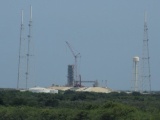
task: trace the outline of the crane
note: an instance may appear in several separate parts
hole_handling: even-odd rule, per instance
[[[74,73],[75,73],[73,85],[74,87],[77,83],[78,79],[78,71],[77,68],[78,70],[77,65],[77,58],[80,57],[80,53],[75,53],[75,51],[73,51],[73,49],[70,44],[66,41],[66,43],[68,46],[73,56],[75,61],[74,66]]]

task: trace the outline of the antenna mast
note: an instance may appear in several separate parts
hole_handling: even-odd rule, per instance
[[[143,91],[147,91],[151,92],[151,80],[150,67],[150,63],[149,50],[148,41],[149,41],[148,37],[148,33],[147,20],[147,15],[145,11],[144,22],[144,32],[143,45],[142,60],[142,93]]]
[[[31,55],[30,54],[30,44],[32,36],[31,34],[32,26],[32,6],[30,6],[30,19],[29,23],[28,27],[29,25],[29,30],[28,41],[27,52],[26,57],[27,55],[27,64],[26,77],[26,90],[28,86],[29,72],[29,60],[31,59],[29,59]]]
[[[19,58],[18,63],[18,74],[17,85],[17,89],[19,89],[20,82],[21,76],[22,72],[21,74],[22,70],[21,71],[22,67],[22,61],[23,53],[22,46],[24,43],[24,39],[25,41],[23,34],[24,34],[24,30],[23,17],[23,9],[21,12],[21,21],[20,32],[20,36],[19,49],[19,56],[18,60]]]

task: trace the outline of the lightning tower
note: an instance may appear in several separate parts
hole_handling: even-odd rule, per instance
[[[29,26],[29,31],[28,38],[27,51],[26,58],[27,56],[27,63],[26,76],[26,90],[28,87],[29,73],[30,57],[31,55],[30,52],[30,47],[31,43],[30,45],[32,38],[32,33],[31,35],[32,31],[32,6],[30,6],[30,18],[28,26]]]
[[[23,11],[22,9],[21,16],[21,21],[20,32],[20,36],[19,49],[18,64],[18,75],[17,84],[17,88],[18,90],[21,86],[22,88],[22,84],[25,80],[25,72],[24,68],[25,70],[24,64],[25,66],[25,58],[24,60],[25,56],[25,43],[24,30],[23,15]]]
[[[144,33],[143,44],[142,59],[142,67],[141,65],[142,69],[141,67],[142,71],[142,82],[141,80],[142,84],[142,92],[145,91],[151,92],[151,81],[150,66],[150,61],[149,52],[149,48],[148,41],[149,43],[148,34],[147,19],[147,15],[145,11],[144,24]]]

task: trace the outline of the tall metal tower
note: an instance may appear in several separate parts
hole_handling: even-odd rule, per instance
[[[147,15],[145,11],[144,22],[144,33],[143,44],[142,59],[142,82],[141,80],[142,84],[142,92],[145,91],[151,92],[151,81],[150,66],[150,61],[149,52],[149,48],[148,41],[149,41],[148,37],[148,33],[147,20]]]
[[[28,87],[29,73],[29,69],[30,55],[31,57],[30,50],[30,45],[32,38],[32,33],[31,35],[32,31],[32,6],[30,6],[30,18],[28,26],[29,26],[29,32],[28,39],[27,52],[26,56],[27,58],[27,63],[26,76],[26,90]]]
[[[23,11],[22,9],[21,16],[21,22],[20,31],[20,35],[19,50],[19,56],[18,60],[19,58],[18,63],[18,74],[17,85],[17,89],[18,89],[23,86],[21,86],[22,84],[20,83],[23,83],[25,78],[25,73],[24,68],[25,58],[24,60],[25,56],[25,43],[24,30],[23,15]]]

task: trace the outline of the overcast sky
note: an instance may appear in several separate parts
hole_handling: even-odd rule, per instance
[[[45,87],[50,86],[53,84],[65,85],[67,82],[67,68],[68,64],[74,64],[74,59],[65,41],[68,41],[75,51],[81,53],[81,60],[77,63],[80,65],[79,70],[83,80],[98,80],[101,87],[105,85],[105,80],[108,81],[107,86],[115,90],[127,90],[131,88],[131,81],[133,77],[132,73],[133,63],[132,57],[137,56],[142,57],[142,51],[144,28],[144,12],[146,11],[148,15],[147,20],[148,27],[149,45],[150,54],[151,78],[152,90],[160,90],[160,68],[160,57],[159,53],[160,49],[160,0],[1,0],[0,7],[0,57],[0,87],[7,87],[16,88],[18,72],[18,53],[20,37],[21,10],[24,9],[24,26],[25,28],[24,33],[26,38],[28,34],[28,29],[30,5],[32,5],[33,11],[33,19],[32,38],[34,45],[34,51],[30,65],[30,69],[34,68],[34,70],[29,78],[32,82],[31,86],[35,85]],[[93,84],[86,84],[91,86]]]

